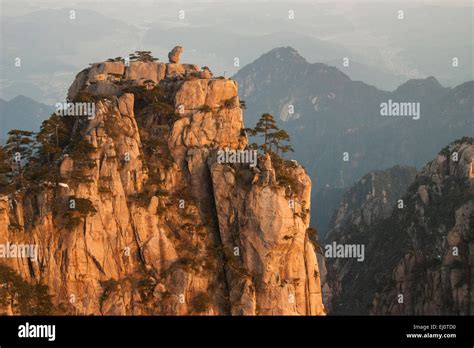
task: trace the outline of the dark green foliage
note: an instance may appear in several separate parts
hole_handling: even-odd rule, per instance
[[[114,139],[114,140],[118,138],[120,136],[121,132],[121,127],[119,123],[115,119],[107,117],[105,120],[104,125],[104,129],[107,135]]]
[[[7,144],[5,148],[8,153],[8,150],[20,152],[27,152],[31,150],[30,146],[33,141],[32,137],[34,136],[34,132],[14,129],[8,132],[9,137],[7,141]]]
[[[153,62],[159,60],[159,59],[152,56],[151,51],[135,51],[135,53],[132,53],[128,56],[130,57],[130,61],[136,61],[149,62]]]
[[[452,148],[452,146],[458,144],[467,143],[473,145],[474,143],[474,138],[472,137],[464,136],[466,137],[463,137],[454,141],[442,149],[439,153],[441,155],[445,155],[443,156],[448,157],[451,155],[450,148]]]
[[[82,221],[81,217],[77,216],[74,212],[66,212],[63,216],[64,220],[65,218],[65,223],[64,227],[69,231],[71,231],[73,230],[80,225]]]
[[[243,130],[252,136],[259,136],[263,137],[263,144],[252,143],[249,147],[252,149],[258,150],[264,153],[269,153],[271,157],[273,166],[275,170],[276,178],[280,186],[289,187],[293,192],[297,189],[298,183],[294,178],[292,172],[296,165],[293,162],[285,160],[280,156],[289,151],[294,151],[288,143],[290,140],[288,133],[278,127],[272,115],[265,113],[261,117],[254,128],[246,128]]]
[[[22,279],[14,270],[7,266],[0,264],[0,282],[3,286],[0,287],[0,307],[4,308],[13,304],[14,314],[27,315],[49,315],[54,314],[54,308],[46,285],[31,284]],[[15,301],[11,300],[15,297]]]
[[[290,140],[288,133],[278,127],[273,116],[265,112],[261,117],[254,128],[248,128],[244,129],[250,136],[259,136],[264,138],[263,144],[260,145],[256,144],[251,144],[252,148],[260,150],[264,153],[275,153],[278,155],[282,155],[287,152],[293,151],[292,147],[288,144]]]
[[[90,168],[92,168],[95,166],[95,162],[90,159],[90,155],[94,153],[97,149],[91,144],[86,140],[79,137],[76,137],[70,144],[71,149],[69,154],[74,161],[75,161],[75,165],[85,165]]]
[[[100,176],[99,180],[104,181],[102,182],[106,182],[108,183],[112,181],[112,176]]]
[[[6,153],[2,147],[0,147],[0,194],[8,194],[13,192],[14,191],[14,187],[12,184],[11,180],[11,176],[12,172],[11,163],[8,159]]]
[[[88,91],[82,90],[81,92],[80,90],[72,101],[76,103],[81,102],[86,102],[90,103],[95,102],[93,103],[98,102],[105,99],[110,99],[110,96],[104,94],[100,94],[94,93]],[[86,117],[88,116],[83,116]]]
[[[100,299],[100,304],[103,305],[104,301],[113,293],[119,291],[128,291],[129,288],[133,294],[140,294],[139,303],[146,305],[147,314],[154,314],[154,304],[150,303],[154,298],[153,295],[156,284],[156,280],[151,275],[146,272],[138,269],[133,275],[124,277],[118,280],[112,278],[105,281],[100,281],[100,284],[103,289]]]
[[[46,159],[47,162],[58,160],[65,146],[70,142],[71,132],[70,126],[64,118],[54,114],[50,118],[44,121],[41,126],[40,131],[37,136],[37,140],[40,145],[40,156]]]
[[[154,113],[163,118],[169,119],[173,117],[175,110],[173,103],[169,99],[165,94],[165,91],[163,87],[157,84],[153,89],[148,90],[143,86],[131,86],[123,89],[123,93],[130,93],[134,94],[134,108],[138,114],[140,110],[150,108]]]
[[[203,292],[199,292],[199,293],[195,295],[191,301],[191,307],[194,312],[198,313],[202,313],[206,311],[210,307],[212,303],[212,299],[211,298],[207,293]]]
[[[188,272],[192,271],[193,272],[198,272],[200,266],[197,257],[192,257],[185,256],[181,257],[176,261],[174,266],[181,268]],[[182,245],[181,248],[182,250]]]
[[[318,238],[318,233],[317,229],[313,227],[308,227],[306,231],[308,235],[308,237],[312,240],[317,240]]]
[[[23,226],[17,223],[13,222],[11,222],[8,227],[9,229],[10,230],[17,231],[21,231],[25,228]]]
[[[153,194],[146,190],[144,190],[144,191],[128,195],[128,200],[135,203],[139,206],[147,208],[150,202],[150,201],[153,196]]]
[[[276,153],[279,154],[283,155],[284,153],[289,152],[289,151],[294,152],[293,148],[288,144],[290,140],[290,138],[288,134],[285,130],[280,129],[275,132],[271,134],[270,135],[270,140],[271,148],[275,149]]]
[[[85,216],[96,213],[97,211],[90,200],[86,198],[81,198],[73,196],[69,196],[69,201],[70,203],[73,199],[75,203],[74,209],[70,207],[70,209],[77,211],[80,215]]]
[[[233,107],[233,98],[228,98],[230,99],[225,100],[223,106],[225,107],[223,108],[229,109]]]
[[[280,128],[278,128],[274,119],[272,115],[265,113],[261,117],[254,128],[246,128],[245,130],[252,136],[260,136],[264,138],[263,144],[256,146],[259,149],[264,153],[271,152],[271,146],[270,139],[269,135],[273,132],[277,131]]]
[[[162,132],[152,137],[148,137],[143,140],[143,148],[145,155],[149,158],[154,158],[151,156],[156,156],[155,158],[159,159],[166,169],[170,169],[174,162],[174,158],[173,158],[168,146],[168,134],[163,134],[166,132]],[[153,182],[159,181],[159,177],[158,173],[151,171],[150,176]]]
[[[185,77],[185,81],[189,81],[199,79],[200,77],[200,72],[194,71],[187,73]]]
[[[68,201],[69,207],[69,211],[68,211],[62,215],[65,220],[65,228],[70,231],[74,229],[79,226],[84,219],[88,216],[96,213],[97,211],[90,200],[85,198],[79,198],[74,196],[70,196]]]
[[[111,293],[117,289],[120,284],[119,281],[116,280],[112,278],[111,279],[104,281],[100,281],[100,284],[103,289],[103,292],[100,298],[99,302],[102,306],[103,303]]]
[[[279,185],[285,187],[289,187],[291,192],[296,192],[298,188],[298,181],[294,178],[293,171],[296,165],[291,161],[285,160],[280,157],[275,153],[271,153],[272,163],[273,167],[275,171],[277,181]]]
[[[85,171],[75,166],[75,167],[71,174],[70,180],[75,183],[85,183],[83,184],[92,183],[93,181],[92,176],[88,174],[85,173]]]
[[[15,129],[8,132],[9,137],[5,146],[3,149],[6,160],[11,165],[11,177],[12,183],[17,189],[23,186],[24,170],[32,156],[34,148],[34,133],[29,131],[19,130]]]
[[[121,57],[114,57],[116,58],[111,58],[107,59],[107,62],[120,62],[124,63],[125,61],[125,59]]]
[[[289,186],[294,192],[297,188],[298,182],[290,175],[286,175],[286,174],[281,173],[277,175],[276,178],[279,184],[284,187],[288,187]]]
[[[198,106],[198,110],[205,113],[212,112],[212,108],[209,106],[205,104],[203,105],[199,107]]]
[[[167,102],[160,100],[157,98],[152,102],[151,106],[154,112],[163,115],[170,117],[173,115],[175,110],[173,106]]]
[[[110,187],[109,189],[107,186],[105,186],[102,185],[98,187],[98,192],[101,193],[111,193]]]

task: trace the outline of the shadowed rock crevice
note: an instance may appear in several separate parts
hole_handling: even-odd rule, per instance
[[[39,262],[16,259],[1,259],[27,282],[46,284],[53,304],[68,314],[139,315],[216,315],[245,314],[324,315],[314,247],[306,238],[309,216],[298,216],[310,202],[311,183],[303,168],[296,164],[292,169],[298,189],[294,192],[295,208],[288,207],[289,190],[277,180],[271,161],[256,170],[245,164],[217,163],[216,152],[223,149],[248,150],[236,82],[230,79],[213,77],[209,69],[180,63],[180,49],[176,48],[170,53],[170,63],[161,63],[145,51],[136,52],[136,57],[128,65],[123,61],[111,61],[94,64],[79,73],[69,90],[68,97],[73,103],[93,103],[95,110],[93,117],[53,117],[45,123],[44,133],[58,125],[62,139],[45,135],[42,145],[49,139],[57,140],[25,168],[36,175],[9,193],[0,195],[0,240],[15,243],[27,241],[39,245]],[[1,313],[10,313],[12,308],[0,307]],[[293,242],[283,238],[289,234],[293,236]]]

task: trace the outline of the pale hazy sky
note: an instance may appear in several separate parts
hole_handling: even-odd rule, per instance
[[[10,98],[18,93],[48,100],[67,88],[76,73],[92,62],[129,53],[139,49],[150,50],[158,57],[164,58],[171,47],[179,44],[185,46],[183,57],[187,62],[210,66],[215,73],[233,75],[240,69],[232,64],[234,57],[239,56],[243,67],[274,47],[292,46],[311,63],[320,62],[338,66],[342,56],[350,56],[353,62],[364,65],[352,71],[344,70],[352,78],[362,80],[384,89],[393,89],[408,79],[435,76],[445,85],[452,86],[472,79],[472,21],[473,0],[172,0],[0,0],[0,78],[4,80],[0,88],[0,97]],[[30,70],[10,71],[10,61],[21,55],[25,62],[31,61]],[[69,27],[65,18],[71,10],[78,10],[75,25]],[[449,64],[453,56],[459,56],[463,65],[454,71]],[[406,12],[406,21],[402,23],[395,19],[400,8]],[[178,12],[181,8],[187,12],[185,20],[178,20]],[[295,10],[296,20],[288,21],[288,10]]]

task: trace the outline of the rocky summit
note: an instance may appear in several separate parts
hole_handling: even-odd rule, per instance
[[[22,165],[18,187],[0,192],[0,243],[37,246],[37,260],[19,257],[2,259],[0,270],[11,286],[0,289],[5,300],[0,303],[1,314],[167,315],[324,315],[318,265],[313,242],[308,236],[311,181],[303,167],[293,161],[276,161],[260,153],[255,168],[243,163],[222,163],[217,160],[218,150],[249,150],[236,81],[214,76],[207,67],[179,63],[182,48],[178,46],[169,53],[169,63],[158,62],[148,52],[138,52],[136,59],[128,61],[119,58],[92,64],[77,75],[68,92],[69,103],[93,103],[95,112],[87,117],[54,115],[43,124],[39,137],[42,141],[39,157]]]

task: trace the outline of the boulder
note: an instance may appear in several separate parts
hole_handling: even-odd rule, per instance
[[[98,72],[104,74],[109,75],[107,74],[119,75],[123,75],[125,71],[125,67],[124,63],[120,62],[103,62],[98,65]]]
[[[172,63],[179,63],[180,58],[182,51],[182,47],[180,46],[175,46],[168,54],[169,62]]]
[[[133,80],[140,84],[147,80],[151,80],[157,83],[162,80],[165,76],[165,67],[164,63],[134,61],[136,62],[131,62],[129,67],[127,67],[125,74],[125,78],[128,80]]]

